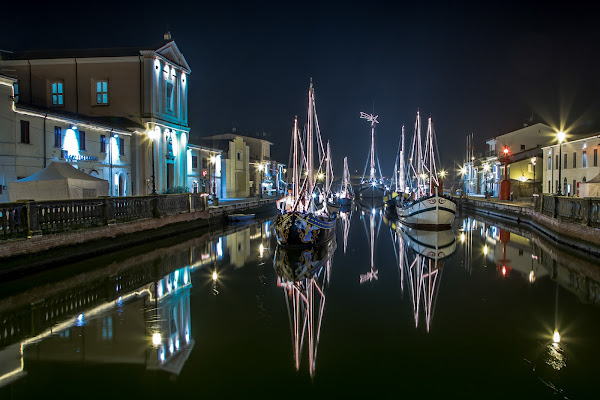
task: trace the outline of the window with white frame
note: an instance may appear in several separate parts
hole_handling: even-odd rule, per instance
[[[52,98],[52,105],[56,106],[60,106],[64,105],[64,98],[63,83],[61,82],[52,82],[51,86]]]
[[[585,150],[583,150],[582,157],[582,168],[586,168],[587,166],[587,155]]]
[[[108,81],[104,80],[100,80],[96,82],[96,104],[103,105],[107,105],[108,103]]]

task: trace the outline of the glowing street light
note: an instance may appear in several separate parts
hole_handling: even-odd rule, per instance
[[[566,136],[565,132],[561,131],[560,130],[557,134],[557,138],[559,143],[559,175],[557,191],[557,195],[560,196],[562,195],[561,190],[561,181],[562,159],[562,144],[564,141]]]
[[[555,343],[559,343],[561,338],[559,333],[556,329],[553,334],[553,342]]]
[[[152,336],[152,342],[154,347],[158,348],[162,342],[162,337],[160,333],[159,332],[155,332]]]
[[[535,185],[536,181],[535,177],[536,167],[535,169],[537,158],[538,157],[534,156],[531,158],[531,162],[533,167],[533,182],[532,195],[535,195]]]

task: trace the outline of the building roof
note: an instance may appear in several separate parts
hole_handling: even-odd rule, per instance
[[[177,46],[174,40],[166,39],[154,44],[136,47],[108,48],[59,49],[46,50],[0,51],[0,60],[12,61],[21,60],[41,60],[79,58],[125,57],[132,56],[140,56],[147,52],[156,52],[170,61],[184,69],[189,73],[192,71]]]
[[[214,148],[209,147],[197,144],[189,143],[188,142],[188,147],[191,148],[196,149],[209,151],[216,152],[223,152],[223,150],[222,149]]]
[[[570,143],[596,138],[600,138],[600,132],[596,132],[594,133],[577,133],[567,134],[566,139],[563,143],[563,145],[567,145]],[[559,145],[556,139],[554,142],[544,146],[542,146],[542,149],[553,147]]]
[[[35,114],[43,117],[46,115],[52,118],[75,124],[86,124],[106,130],[113,130],[130,133],[136,130],[145,130],[144,125],[123,117],[93,117],[51,108],[44,107],[26,103],[16,102],[15,107],[16,111]]]
[[[157,50],[171,41],[163,41],[147,46],[133,47],[111,48],[95,48],[73,49],[32,50],[18,51],[4,51],[0,52],[0,58],[4,60],[17,60],[40,59],[78,58],[105,57],[140,56],[140,51],[147,50]]]
[[[236,138],[237,137],[241,137],[244,141],[248,142],[248,140],[257,141],[261,141],[266,143],[270,145],[273,145],[273,143],[265,139],[257,138],[259,137],[246,136],[234,133],[224,133],[226,134],[221,134],[204,137],[201,139],[221,139],[232,140]]]

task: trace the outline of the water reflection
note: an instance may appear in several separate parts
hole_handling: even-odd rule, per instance
[[[102,263],[96,268],[53,284],[38,285],[20,294],[0,300],[0,388],[26,375],[27,365],[50,362],[54,364],[78,362],[86,364],[111,363],[142,365],[149,370],[160,370],[179,376],[195,344],[192,334],[190,295],[193,271],[203,269],[217,273],[217,269],[238,268],[249,261],[268,258],[270,254],[271,221],[267,220],[248,226],[232,226],[219,233],[206,233],[166,248],[160,248],[115,262]]]
[[[373,206],[369,207],[366,207],[361,203],[357,209],[365,231],[366,237],[370,252],[370,270],[366,273],[360,275],[359,280],[361,284],[373,281],[378,279],[378,270],[375,266],[375,253],[376,245],[379,235],[382,219],[382,209],[381,207],[383,203],[378,207]]]
[[[404,290],[404,282],[406,281],[411,297],[415,326],[418,327],[421,312],[424,316],[427,332],[429,332],[431,325],[443,269],[444,260],[456,251],[456,240],[454,232],[450,229],[442,231],[434,231],[418,230],[399,224],[396,230],[396,239],[398,258],[398,266],[401,278],[401,290]]]
[[[314,377],[316,367],[317,353],[321,329],[321,324],[325,308],[326,292],[330,280],[334,253],[337,246],[336,238],[322,246],[308,249],[293,249],[277,246],[273,262],[277,277],[277,286],[283,289],[290,323],[290,330],[296,371],[300,369],[301,360],[304,348],[305,338],[308,342],[308,360],[310,377]]]

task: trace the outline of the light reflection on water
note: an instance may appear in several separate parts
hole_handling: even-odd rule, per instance
[[[251,379],[258,379],[267,372],[275,379],[312,390],[362,393],[342,384],[336,370],[344,370],[344,382],[381,377],[383,387],[392,385],[390,371],[404,374],[409,382],[424,383],[417,366],[438,371],[438,377],[453,393],[461,379],[473,387],[484,388],[495,385],[488,375],[503,372],[519,383],[519,394],[540,395],[539,381],[554,392],[577,397],[593,387],[591,381],[574,380],[572,376],[594,366],[586,362],[600,351],[592,339],[598,332],[599,308],[581,303],[598,304],[600,297],[594,261],[583,256],[578,258],[517,227],[466,217],[458,220],[453,230],[434,232],[408,229],[379,212],[357,208],[341,216],[337,239],[326,248],[300,252],[278,247],[272,236],[270,220],[230,228],[223,234],[188,238],[175,245],[94,267],[94,273],[77,276],[54,285],[35,287],[23,294],[0,300],[0,389],[33,395],[40,370],[48,373],[77,363],[82,374],[94,365],[125,365],[132,371],[159,371],[166,376],[175,376],[183,389],[199,371],[217,387],[230,378],[225,371],[250,356],[258,365],[243,371]],[[563,336],[557,344],[551,340],[554,329]],[[468,371],[475,381],[459,376],[458,370]],[[577,323],[579,343],[570,339]],[[441,372],[449,359],[454,370]],[[368,364],[370,369],[362,375],[355,371]],[[526,359],[525,368],[513,360]],[[156,388],[160,392],[167,392],[168,385]],[[214,372],[201,366],[216,365]],[[112,375],[108,368],[102,372],[107,378]],[[547,342],[539,343],[538,337],[548,337]]]

